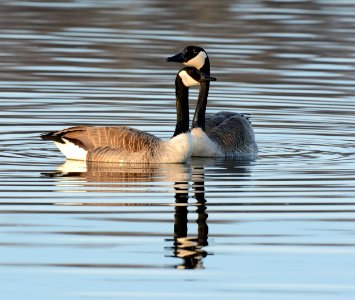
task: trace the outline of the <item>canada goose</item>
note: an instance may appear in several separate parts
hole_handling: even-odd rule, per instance
[[[191,132],[193,140],[193,145],[192,156],[219,157],[232,156],[249,159],[255,159],[258,149],[255,139],[254,132],[248,117],[238,113],[226,111],[222,111],[214,114],[206,114],[206,110],[209,87],[209,82],[203,82],[200,86],[200,90],[195,112],[193,119]],[[210,76],[210,67],[209,58],[206,52],[203,48],[195,46],[187,46],[182,52],[166,59],[169,62],[178,62],[188,66],[192,66],[198,69],[204,73]]]
[[[67,159],[107,162],[142,163],[178,163],[185,162],[190,158],[192,146],[191,135],[189,129],[189,119],[188,88],[201,82],[208,81],[216,79],[205,74],[193,67],[185,67],[178,72],[175,82],[177,118],[175,131],[171,139],[164,141],[153,135],[133,128],[121,126],[100,127],[86,126],[81,125],[47,133],[42,135],[42,139],[54,141],[57,146]]]

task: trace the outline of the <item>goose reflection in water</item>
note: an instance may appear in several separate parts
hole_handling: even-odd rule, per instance
[[[197,231],[197,235],[188,235],[188,190],[186,187],[186,183],[182,182],[177,182],[175,185],[175,201],[177,205],[175,206],[174,227],[174,238],[165,240],[169,242],[173,241],[173,247],[167,247],[166,249],[173,251],[173,256],[181,258],[184,261],[175,268],[184,269],[199,269],[203,268],[203,263],[202,259],[206,257],[209,253],[202,248],[208,245],[208,227],[207,222],[208,214],[206,213],[206,209],[204,193],[204,183],[203,178],[195,178],[196,182],[194,182],[193,187],[197,204],[197,210],[196,208],[197,218],[196,222],[198,226]]]
[[[79,192],[102,191],[111,191],[120,192],[126,190],[130,192],[146,192],[147,182],[151,182],[152,186],[157,182],[171,184],[174,188],[175,197],[174,232],[173,237],[164,240],[171,245],[164,247],[170,253],[165,256],[180,258],[182,262],[173,266],[178,269],[204,269],[203,259],[212,253],[207,252],[205,248],[208,244],[208,236],[209,230],[207,222],[208,216],[205,195],[205,172],[210,168],[214,169],[210,175],[237,173],[239,177],[249,176],[250,171],[248,162],[241,164],[236,160],[197,158],[190,161],[190,165],[177,164],[173,165],[134,165],[108,164],[88,162],[68,161],[58,167],[57,171],[43,174],[50,177],[55,177],[57,186],[68,188],[60,191],[75,191],[76,187],[80,187]],[[171,203],[90,203],[72,203],[71,204],[95,206],[171,206]],[[189,214],[190,207],[194,207],[197,215],[194,219],[197,224],[197,233],[193,234],[188,232]],[[189,203],[189,190],[192,181],[192,189],[196,203]]]
[[[192,185],[194,197],[196,201],[196,208],[195,212],[198,217],[194,219],[197,224],[197,231],[194,235],[188,232],[188,219],[189,207],[193,206],[188,204],[189,196],[187,187],[185,182],[175,182],[175,201],[177,205],[175,207],[174,230],[174,238],[165,240],[173,243],[173,247],[165,248],[173,252],[173,256],[184,260],[175,267],[179,269],[204,269],[203,258],[214,254],[206,251],[205,247],[208,246],[208,236],[209,230],[207,220],[208,218],[205,194],[205,177],[206,169],[212,167],[214,176],[219,173],[224,174],[238,174],[238,177],[250,177],[250,161],[241,161],[231,158],[229,159],[193,158],[190,162],[192,174]],[[239,183],[233,183],[234,187]]]
[[[103,192],[123,192],[146,193],[149,186],[156,187],[156,183],[173,183],[177,181],[189,181],[191,178],[191,169],[188,165],[180,164],[131,164],[91,162],[67,160],[64,163],[58,166],[56,171],[44,173],[42,175],[56,178],[58,187],[63,186],[69,187],[66,191],[74,192],[77,183],[82,183],[79,192],[85,192],[96,191]],[[82,189],[82,187],[87,187],[93,189]]]

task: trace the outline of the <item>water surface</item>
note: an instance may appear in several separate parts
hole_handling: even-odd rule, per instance
[[[134,299],[310,299],[354,299],[355,227],[354,147],[355,41],[355,1],[174,1],[78,1],[3,1],[0,5],[0,116],[1,120],[0,151],[0,290],[4,299]],[[260,153],[257,161],[245,162],[227,159],[193,159],[187,164],[155,166],[130,166],[74,163],[66,162],[55,146],[39,139],[39,133],[79,124],[98,125],[125,125],[148,131],[162,138],[170,138],[175,121],[174,80],[179,65],[166,63],[164,59],[190,44],[200,45],[209,52],[213,76],[219,79],[211,84],[208,112],[228,110],[251,114]],[[191,90],[191,109],[195,106],[198,89]]]

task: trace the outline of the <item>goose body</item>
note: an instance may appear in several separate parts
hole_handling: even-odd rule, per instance
[[[192,156],[217,157],[237,157],[243,159],[254,159],[257,153],[257,147],[255,140],[254,132],[250,129],[251,127],[248,118],[238,113],[222,111],[214,114],[206,114],[205,131],[200,127],[191,128],[192,142]]]
[[[256,157],[258,150],[253,129],[247,116],[235,112],[223,111],[213,114],[206,114],[206,110],[209,87],[209,82],[203,82],[200,86],[199,96],[193,120],[191,132],[192,138],[192,156],[215,157],[221,157],[232,156],[245,159],[253,159]],[[188,46],[180,53],[168,58],[167,61],[178,62],[188,66],[192,66],[209,75],[210,69],[209,59],[205,50],[200,47],[194,46]]]
[[[195,68],[191,67],[186,67],[179,71],[175,81],[176,98],[177,120],[174,134],[172,138],[165,141],[149,133],[132,128],[123,126],[96,127],[94,126],[76,126],[57,131],[50,132],[41,136],[45,140],[50,140],[54,142],[67,159],[81,160],[101,162],[145,163],[178,163],[185,162],[189,159],[192,149],[192,141],[189,126],[188,95],[188,87],[199,84],[199,82],[215,80],[215,78],[207,76]]]
[[[172,163],[185,162],[190,158],[192,141],[190,132],[182,133],[177,135],[166,141],[162,140],[157,137],[146,132],[123,126],[107,127],[83,126],[75,126],[60,131],[49,133],[49,135],[43,136],[43,139],[51,139],[67,159],[101,162],[147,163]]]

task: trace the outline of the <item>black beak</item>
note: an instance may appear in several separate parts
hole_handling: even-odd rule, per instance
[[[166,59],[167,62],[174,62],[181,63],[185,62],[185,59],[183,53],[179,53],[175,55],[167,58]]]

